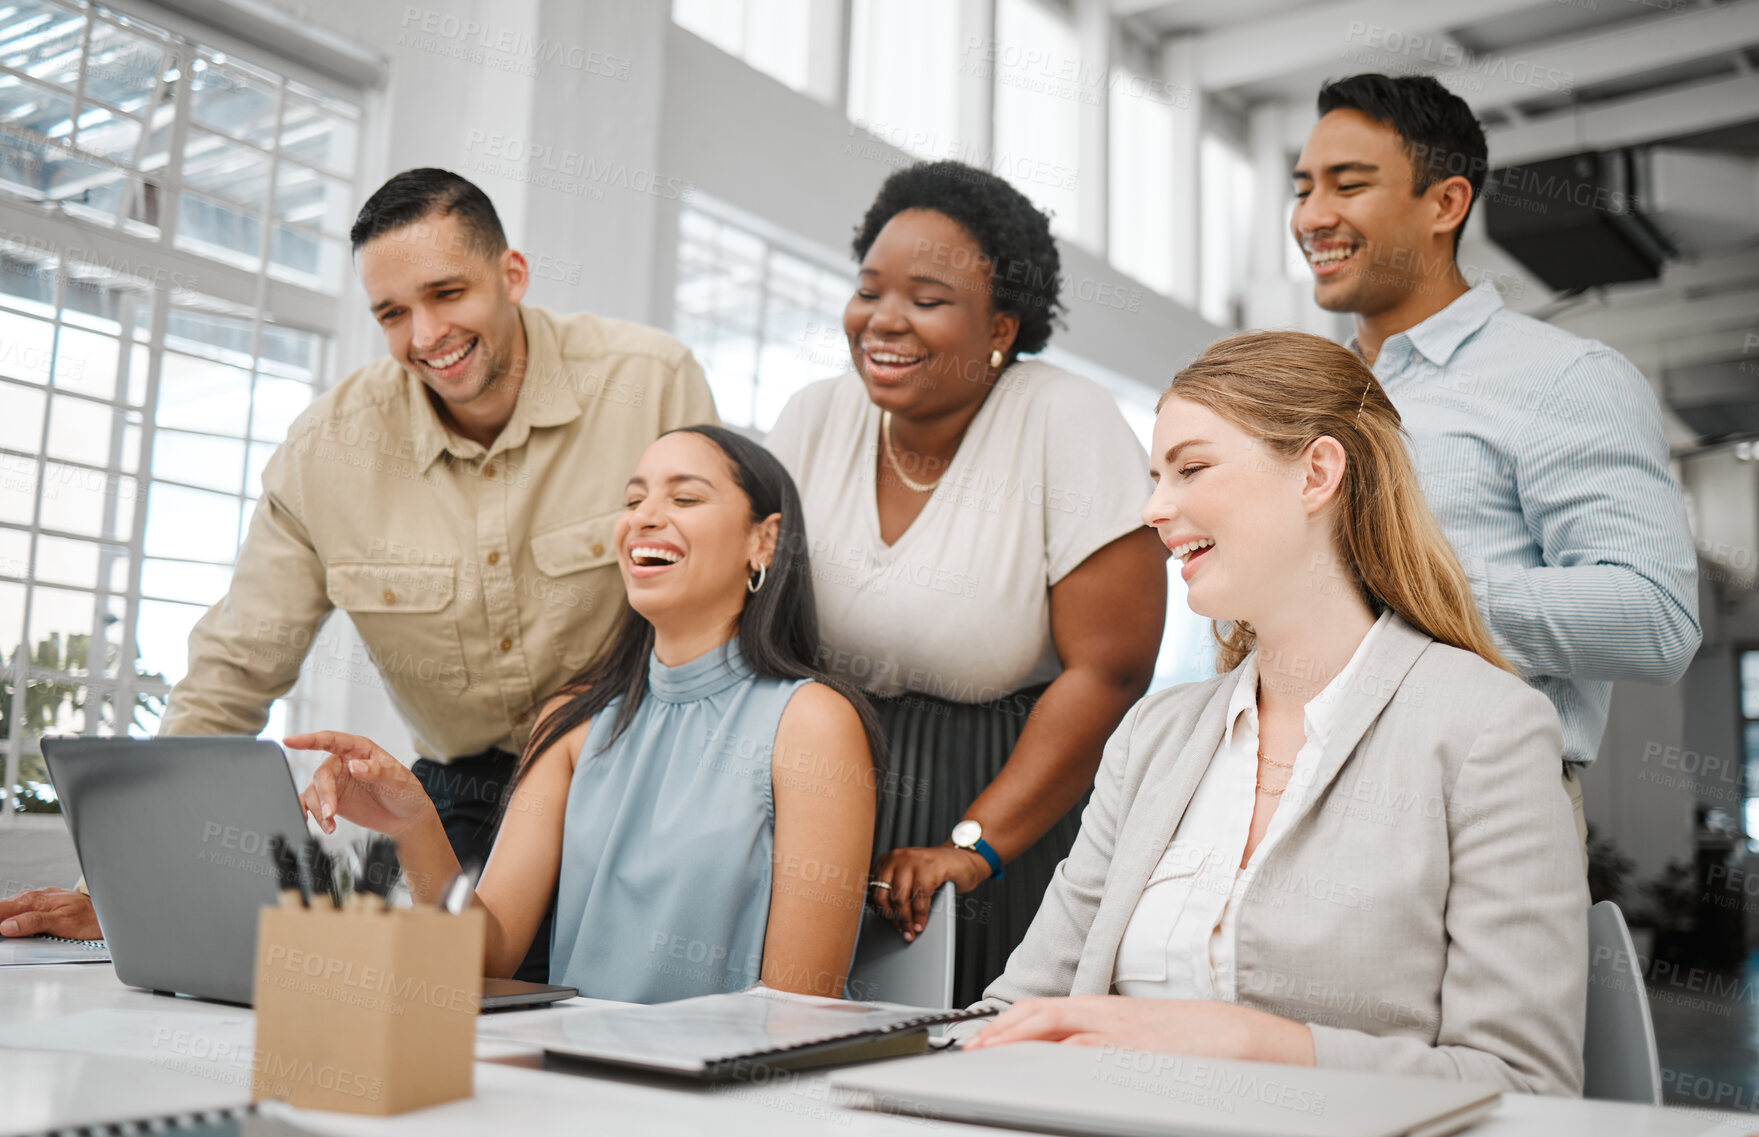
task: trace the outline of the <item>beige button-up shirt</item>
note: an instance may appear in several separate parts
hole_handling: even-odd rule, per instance
[[[512,418],[487,449],[446,429],[420,380],[389,356],[359,370],[301,414],[263,472],[263,488],[228,591],[190,634],[190,670],[172,691],[162,734],[258,733],[273,701],[292,687],[305,660],[360,683],[382,683],[414,733],[419,754],[444,761],[496,747],[519,752],[536,706],[589,660],[610,635],[625,598],[612,538],[627,480],[647,443],[673,427],[718,421],[704,374],[686,348],[661,331],[586,314],[564,316],[522,305],[529,363]],[[333,607],[349,613],[369,658],[353,658],[319,626]]]

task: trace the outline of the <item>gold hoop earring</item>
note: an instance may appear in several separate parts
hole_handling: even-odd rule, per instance
[[[756,572],[755,581],[750,575],[747,582],[748,592],[755,594],[760,590],[764,583],[767,572],[767,565],[759,565]]]

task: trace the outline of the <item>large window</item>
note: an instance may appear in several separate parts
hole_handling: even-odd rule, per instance
[[[759,235],[759,226],[737,222],[698,208],[687,208],[681,213],[674,329],[680,340],[692,348],[708,377],[719,412],[727,423],[768,432],[789,396],[812,381],[847,371],[851,365],[842,327],[842,313],[853,288],[853,268],[837,268],[829,256],[814,257],[779,246],[774,237]]]
[[[358,110],[346,101],[95,5],[72,0],[23,0],[0,8],[0,455],[0,731],[8,809],[54,809],[37,745],[43,733],[152,734],[169,690],[185,671],[189,629],[227,587],[236,551],[260,491],[260,472],[292,420],[320,387],[343,266],[358,135]]]
[[[1037,0],[998,0],[996,7],[995,64],[995,147],[991,167],[1051,216],[1051,228],[1057,236],[1072,240],[1079,238],[1078,196],[1085,189],[1079,176],[1081,108],[1085,100],[1102,98],[1101,86],[1091,81],[1091,61],[1084,66],[1075,32],[1068,19]]]
[[[854,0],[851,10],[849,75],[847,112],[852,122],[893,146],[923,160],[957,159],[978,165],[986,164],[979,139],[960,137],[959,76],[963,73],[980,73],[988,67],[983,51],[972,51],[960,41],[959,5],[941,0]]]
[[[1248,273],[1248,257],[1252,239],[1254,172],[1242,147],[1216,133],[1206,133],[1201,144],[1201,249],[1200,310],[1205,318],[1224,327],[1240,327],[1240,308]]]
[[[794,89],[829,103],[836,101],[840,60],[832,58],[832,48],[840,41],[841,0],[673,0],[672,16],[675,23]]]
[[[1163,294],[1171,295],[1175,287],[1172,184],[1172,162],[1175,104],[1162,85],[1139,73],[1119,70],[1109,92],[1109,175],[1108,246],[1112,265]]]

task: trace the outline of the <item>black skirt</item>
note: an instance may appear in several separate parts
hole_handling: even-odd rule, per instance
[[[895,848],[936,846],[945,842],[976,796],[996,777],[1008,759],[1044,686],[1034,687],[982,704],[961,703],[915,694],[872,698],[888,748],[889,767],[880,806],[881,820],[875,858]],[[1077,834],[1087,794],[1040,839],[1005,868],[1005,875],[956,898],[954,1006],[965,1006],[980,999],[984,988],[1002,973],[1010,953],[1019,944],[1036,913],[1057,865],[1068,855]]]

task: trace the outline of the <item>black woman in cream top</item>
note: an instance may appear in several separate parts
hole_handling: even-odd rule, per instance
[[[766,443],[795,476],[806,515],[827,670],[848,677],[875,699],[893,764],[884,793],[872,898],[910,937],[924,925],[932,892],[949,880],[962,892],[954,995],[971,1000],[1002,970],[1073,838],[1105,737],[1150,681],[1165,622],[1165,554],[1137,516],[1148,484],[1146,457],[1110,395],[1096,383],[1045,363],[1021,358],[1045,348],[1058,302],[1059,261],[1046,217],[1003,179],[951,161],[901,169],[886,181],[853,242],[861,270],[843,320],[855,370],[803,389],[786,406]]]

